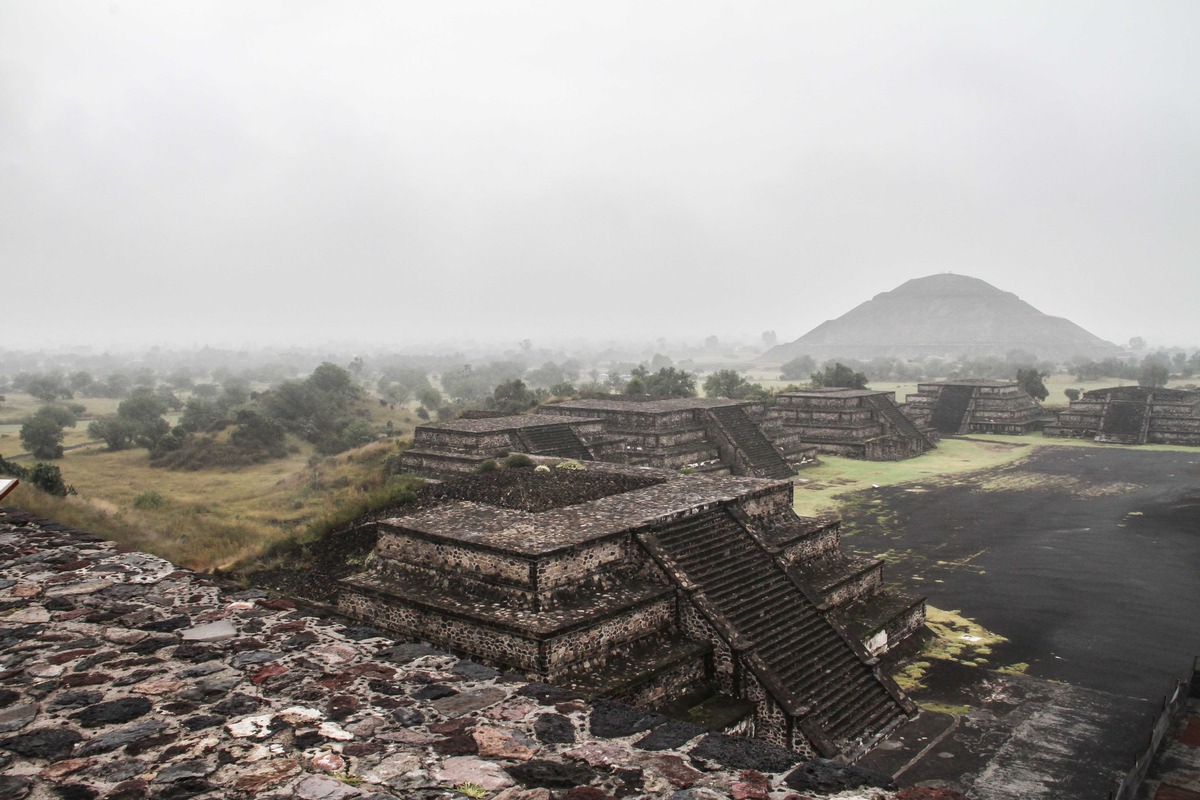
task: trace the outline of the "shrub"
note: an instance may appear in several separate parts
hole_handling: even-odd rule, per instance
[[[586,469],[580,462],[573,460],[566,460],[560,462],[555,465],[555,468],[559,469],[574,470],[582,470]]]
[[[476,472],[483,474],[495,471],[500,467],[494,459],[487,459],[479,464],[476,469]]]
[[[135,509],[144,510],[156,510],[165,507],[168,503],[168,499],[159,492],[151,490],[142,493],[135,497],[132,504]]]
[[[536,472],[543,472],[548,473],[551,471],[549,466],[545,465],[537,465],[534,470]]]
[[[526,468],[534,466],[533,460],[527,455],[522,453],[513,453],[504,459],[503,464],[505,468]]]

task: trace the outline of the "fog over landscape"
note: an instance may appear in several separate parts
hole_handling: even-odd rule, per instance
[[[460,337],[504,344],[610,338],[746,336],[772,328],[784,342],[911,278],[948,271],[974,276],[1118,344],[1140,335],[1152,346],[1196,345],[1195,304],[1200,295],[1200,66],[1195,44],[1200,6],[1184,2],[1078,4],[824,3],[361,3],[300,2],[80,3],[11,0],[0,5],[0,276],[6,349],[79,344],[273,345],[364,342],[403,349]]]

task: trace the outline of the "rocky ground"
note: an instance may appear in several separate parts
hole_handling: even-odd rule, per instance
[[[935,789],[912,789],[896,794],[877,788],[879,776],[821,761],[804,763],[798,754],[751,740],[713,734],[658,715],[602,701],[587,702],[555,687],[531,684],[468,661],[299,609],[290,601],[175,568],[171,563],[18,513],[0,511],[0,800],[11,798],[300,798],[304,800],[483,797],[501,800],[603,800],[609,798],[780,800],[831,794],[849,800],[953,796]]]

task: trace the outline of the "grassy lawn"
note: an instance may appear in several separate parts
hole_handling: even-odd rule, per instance
[[[55,498],[22,484],[5,503],[167,558],[175,563],[195,569],[226,568],[243,559],[252,558],[276,542],[303,535],[309,526],[385,487],[383,460],[397,450],[393,443],[378,442],[331,457],[316,456],[308,445],[298,445],[294,454],[280,460],[228,471],[175,471],[151,467],[145,449],[110,453],[97,448],[71,452],[58,462],[66,481],[77,489],[77,497]]]

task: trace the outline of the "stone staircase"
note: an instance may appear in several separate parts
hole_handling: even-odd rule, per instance
[[[964,432],[966,421],[974,394],[974,387],[947,385],[942,387],[938,395],[931,417],[931,422],[934,428],[945,434],[958,434]]]
[[[1140,444],[1145,443],[1148,429],[1150,400],[1144,402],[1112,400],[1108,404],[1101,422],[1100,430],[1095,437],[1095,441],[1122,444]]]
[[[743,408],[739,406],[725,406],[708,409],[707,415],[746,459],[754,477],[785,479],[793,476],[796,472],[787,462],[754,421],[750,419]]]
[[[580,460],[592,460],[591,454],[568,424],[561,424],[522,428],[519,435],[530,454],[550,456]]]
[[[903,721],[913,709],[889,680],[881,676],[844,634],[834,626],[764,548],[723,506],[672,521],[661,528],[639,535],[651,553],[664,561],[663,567],[686,588],[690,586],[707,601],[696,604],[718,630],[733,631],[731,644],[751,654],[744,660],[782,709],[792,709],[800,730],[828,757],[858,753]]]
[[[870,395],[865,398],[867,405],[876,411],[881,418],[893,429],[894,435],[920,442],[922,449],[933,449],[934,445],[908,417],[904,415],[894,403],[889,401],[886,397],[878,395]]]

